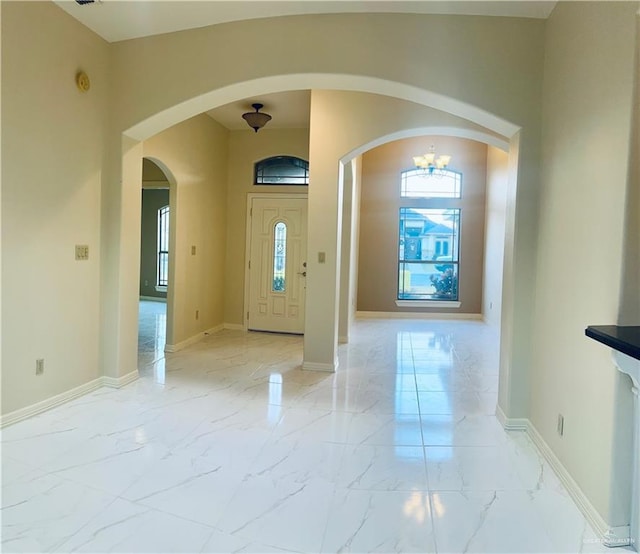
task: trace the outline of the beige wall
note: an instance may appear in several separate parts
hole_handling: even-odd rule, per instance
[[[2,240],[3,331],[2,338],[2,412],[6,413],[44,400],[89,382],[99,377],[101,236],[101,188],[103,184],[103,152],[108,103],[108,45],[51,3],[2,2],[2,9]],[[75,74],[81,68],[88,72],[92,84],[90,92],[82,93],[76,88]],[[75,261],[75,244],[89,245],[89,261]],[[35,376],[35,360],[45,358],[44,375]]]
[[[308,160],[309,154],[309,129],[288,129],[276,130],[264,129],[256,133],[250,130],[234,131],[230,132],[228,167],[227,229],[225,291],[225,323],[233,325],[244,325],[244,289],[245,267],[246,231],[247,193],[283,192],[288,193],[307,193],[308,187],[292,186],[254,186],[254,162],[276,155],[289,155]]]
[[[625,240],[623,254],[623,268],[622,287],[620,297],[620,311],[618,321],[618,325],[637,325],[640,320],[640,155],[637,154],[640,150],[640,18],[636,34],[636,65],[635,72],[636,76],[633,105],[633,119],[629,152],[630,156],[629,181],[627,188],[625,223]]]
[[[343,91],[313,90],[311,98],[310,164],[311,182],[309,193],[309,265],[307,281],[307,316],[305,330],[305,362],[314,368],[329,368],[334,361],[330,356],[335,350],[337,339],[337,281],[339,226],[342,220],[340,211],[342,206],[341,166],[352,158],[385,141],[385,137],[395,136],[404,129],[446,128],[463,136],[474,130],[474,125],[460,118],[427,107],[385,96]],[[327,252],[326,263],[317,263],[317,252]]]
[[[502,292],[504,249],[506,226],[506,204],[508,180],[508,154],[494,147],[489,146],[487,152],[486,204],[485,221],[484,267],[482,312],[486,323],[496,331],[500,331],[502,304]]]
[[[633,83],[637,3],[559,3],[547,24],[543,125],[543,146],[538,258],[535,295],[536,302],[531,383],[531,421],[602,516],[612,526],[628,523],[629,484],[617,464],[626,460],[630,447],[617,449],[614,441],[624,430],[617,421],[616,409],[628,410],[631,393],[628,384],[612,366],[610,350],[584,336],[585,326],[596,324],[615,324],[618,319],[623,248],[625,199],[628,182]],[[558,413],[565,415],[563,438],[555,432]]]
[[[233,100],[280,90],[334,88],[382,93],[432,106],[466,119],[465,126],[482,125],[505,138],[512,137],[521,127],[519,159],[514,161],[513,213],[518,213],[518,233],[512,233],[514,286],[509,305],[515,347],[508,350],[505,364],[519,368],[512,380],[518,392],[505,412],[527,407],[519,400],[527,393],[528,343],[532,297],[529,293],[534,266],[540,103],[543,53],[544,21],[526,19],[406,15],[396,14],[371,15],[367,14],[289,17],[247,21],[118,43],[113,46],[113,128],[141,140],[186,117]],[[320,185],[309,209],[309,249],[327,252],[328,262],[318,272],[318,279],[309,274],[307,313],[310,322],[305,339],[305,361],[317,368],[333,368],[336,360],[336,295],[326,282],[333,282],[336,271],[339,192],[335,155],[348,155],[332,147],[312,164]],[[109,163],[112,185],[104,230],[115,243],[109,251],[113,255],[105,269],[104,336],[105,371],[114,366],[121,375],[136,355],[127,338],[133,332],[134,312],[128,307],[130,293],[122,276],[129,275],[130,254],[124,238],[130,230],[126,219],[132,199],[119,188],[116,180],[123,170],[118,159]],[[361,134],[362,129],[336,125],[333,135],[314,141],[313,121],[310,144],[338,146]],[[396,131],[414,126],[399,113],[370,114],[359,122],[369,131],[379,118],[394,118]],[[111,149],[116,152],[121,138],[113,134]],[[265,35],[282,37],[280,41],[263,41]],[[256,50],[261,52],[261,64],[254,64]],[[360,37],[356,49],[352,36]],[[223,51],[235,54],[218,56]]]
[[[340,284],[338,334],[338,343],[349,343],[351,327],[357,315],[357,296],[360,218],[360,206],[362,171],[362,158],[360,154],[344,165],[344,180],[341,249]]]
[[[143,148],[144,156],[159,162],[169,170],[175,181],[175,192],[171,198],[171,232],[170,279],[168,300],[171,308],[168,315],[167,343],[174,346],[199,334],[224,323],[224,306],[225,250],[227,226],[227,185],[228,131],[206,115],[200,115],[175,126],[145,141]],[[193,256],[192,247],[196,249]]]
[[[485,184],[487,168],[487,146],[478,142],[451,137],[433,137],[427,136],[392,142],[368,151],[363,155],[361,204],[358,297],[358,310],[380,312],[445,312],[481,314],[484,243]],[[427,151],[432,144],[436,147],[436,153],[452,155],[451,168],[462,173],[462,199],[446,203],[448,207],[461,208],[460,238],[459,299],[461,304],[459,308],[428,308],[428,302],[421,308],[397,307],[398,265],[398,215],[400,206],[420,206],[417,202],[400,201],[400,177],[403,170],[412,167],[413,157]],[[442,205],[435,201],[432,206],[438,207]]]

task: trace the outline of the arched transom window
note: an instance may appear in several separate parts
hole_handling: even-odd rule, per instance
[[[260,161],[255,164],[255,179],[254,181],[256,185],[309,185],[309,162],[293,156],[275,156]]]

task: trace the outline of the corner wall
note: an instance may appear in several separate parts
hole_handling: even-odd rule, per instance
[[[531,387],[531,422],[609,526],[620,526],[629,523],[629,485],[624,485],[625,447],[616,444],[616,437],[627,432],[618,424],[619,410],[629,410],[631,392],[623,377],[614,369],[609,349],[585,337],[584,328],[594,324],[615,324],[618,320],[623,249],[625,202],[628,180],[633,93],[637,2],[559,2],[547,23],[544,91],[541,178],[541,205],[539,222]],[[564,437],[556,433],[557,414],[564,415]]]
[[[486,206],[485,219],[484,272],[483,282],[482,309],[484,320],[494,331],[499,332],[501,323],[503,270],[504,264],[504,251],[506,227],[506,204],[508,180],[508,153],[489,145],[487,153]]]
[[[170,258],[173,262],[170,272],[168,303],[172,306],[168,313],[167,345],[174,347],[224,323],[224,304],[225,250],[227,226],[226,202],[227,178],[228,131],[209,117],[203,114],[172,127],[145,141],[143,145],[144,156],[162,162],[171,172],[176,181],[175,198],[171,198],[172,211],[171,230],[173,253]]]
[[[2,338],[2,414],[37,403],[93,381],[99,376],[101,236],[101,190],[103,186],[103,153],[108,106],[109,68],[109,45],[52,3],[36,2],[2,2],[2,232],[3,333]],[[91,89],[83,94],[76,86],[75,75],[79,69],[86,71],[91,79]],[[75,245],[88,245],[89,260],[75,261]],[[44,374],[35,376],[35,360],[44,359]]]

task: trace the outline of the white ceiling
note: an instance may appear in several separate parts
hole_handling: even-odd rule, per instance
[[[98,0],[94,4],[79,5],[73,0],[54,0],[61,8],[109,42],[113,42],[240,20],[289,15],[329,13],[405,13],[503,16],[539,18],[547,18],[555,5],[556,1],[514,0],[498,0],[494,1],[432,0],[258,0],[251,1],[235,0]]]

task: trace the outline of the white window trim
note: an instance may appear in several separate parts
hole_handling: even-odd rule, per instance
[[[396,300],[395,302],[397,307],[409,307],[432,308],[451,308],[453,309],[458,308],[462,305],[460,301],[445,301],[423,300]]]

